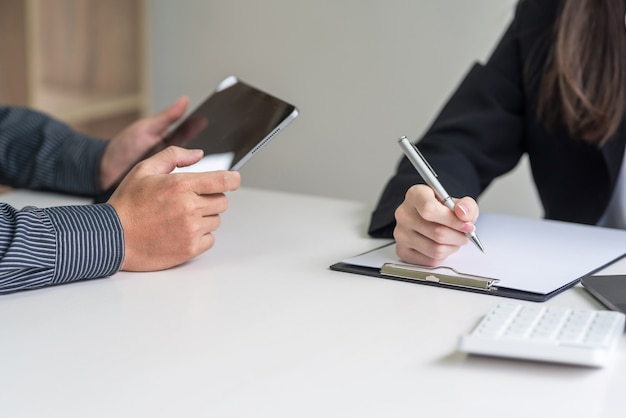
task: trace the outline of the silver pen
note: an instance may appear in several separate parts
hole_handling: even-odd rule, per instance
[[[406,136],[402,136],[399,140],[399,143],[405,154],[429,187],[431,187],[443,204],[453,211],[455,205],[450,196],[438,180],[437,175],[434,170],[419,151],[416,146],[411,143]],[[467,233],[466,234],[471,241],[484,253],[484,248],[481,243],[475,232]]]

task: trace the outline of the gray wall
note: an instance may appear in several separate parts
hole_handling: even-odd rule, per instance
[[[473,61],[486,59],[512,16],[515,0],[311,0],[307,1],[287,0],[152,0],[150,4],[151,46],[150,56],[152,101],[153,110],[161,109],[183,94],[189,95],[193,104],[198,104],[222,78],[231,74],[296,104],[301,112],[299,118],[242,169],[243,185],[358,200],[374,204],[401,155],[396,139],[403,134],[413,139],[421,135]],[[495,183],[481,201],[483,210],[538,216],[540,212],[525,162],[511,175]]]

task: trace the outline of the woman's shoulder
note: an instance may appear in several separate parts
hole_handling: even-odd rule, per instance
[[[517,5],[516,12],[516,17],[518,20],[522,20],[527,23],[533,22],[538,23],[554,22],[558,15],[561,6],[562,0],[520,0]]]

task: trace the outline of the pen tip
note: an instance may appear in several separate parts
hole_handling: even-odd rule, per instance
[[[482,244],[478,238],[475,234],[472,234],[470,237],[473,242],[483,254],[485,254],[485,250]]]

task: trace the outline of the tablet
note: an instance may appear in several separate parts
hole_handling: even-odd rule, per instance
[[[175,171],[207,171],[223,169],[230,170],[238,170],[292,121],[296,118],[299,112],[295,106],[241,81],[232,75],[219,83],[214,92],[168,135],[159,149],[152,150],[151,154],[169,145],[174,145],[203,150],[205,158],[192,166],[178,169]]]
[[[246,83],[233,76],[229,76],[220,83],[205,101],[201,104],[167,135],[164,141],[144,156],[142,160],[171,145],[176,145],[191,149],[201,149],[205,152],[203,159],[197,163],[187,167],[177,168],[174,172],[199,172],[219,170],[238,170],[277,135],[283,129],[298,116],[299,110],[293,105]],[[94,199],[96,203],[106,202],[118,184]]]
[[[593,275],[591,276],[585,276],[581,278],[581,283],[586,290],[601,302],[609,309],[626,313],[626,275]]]

